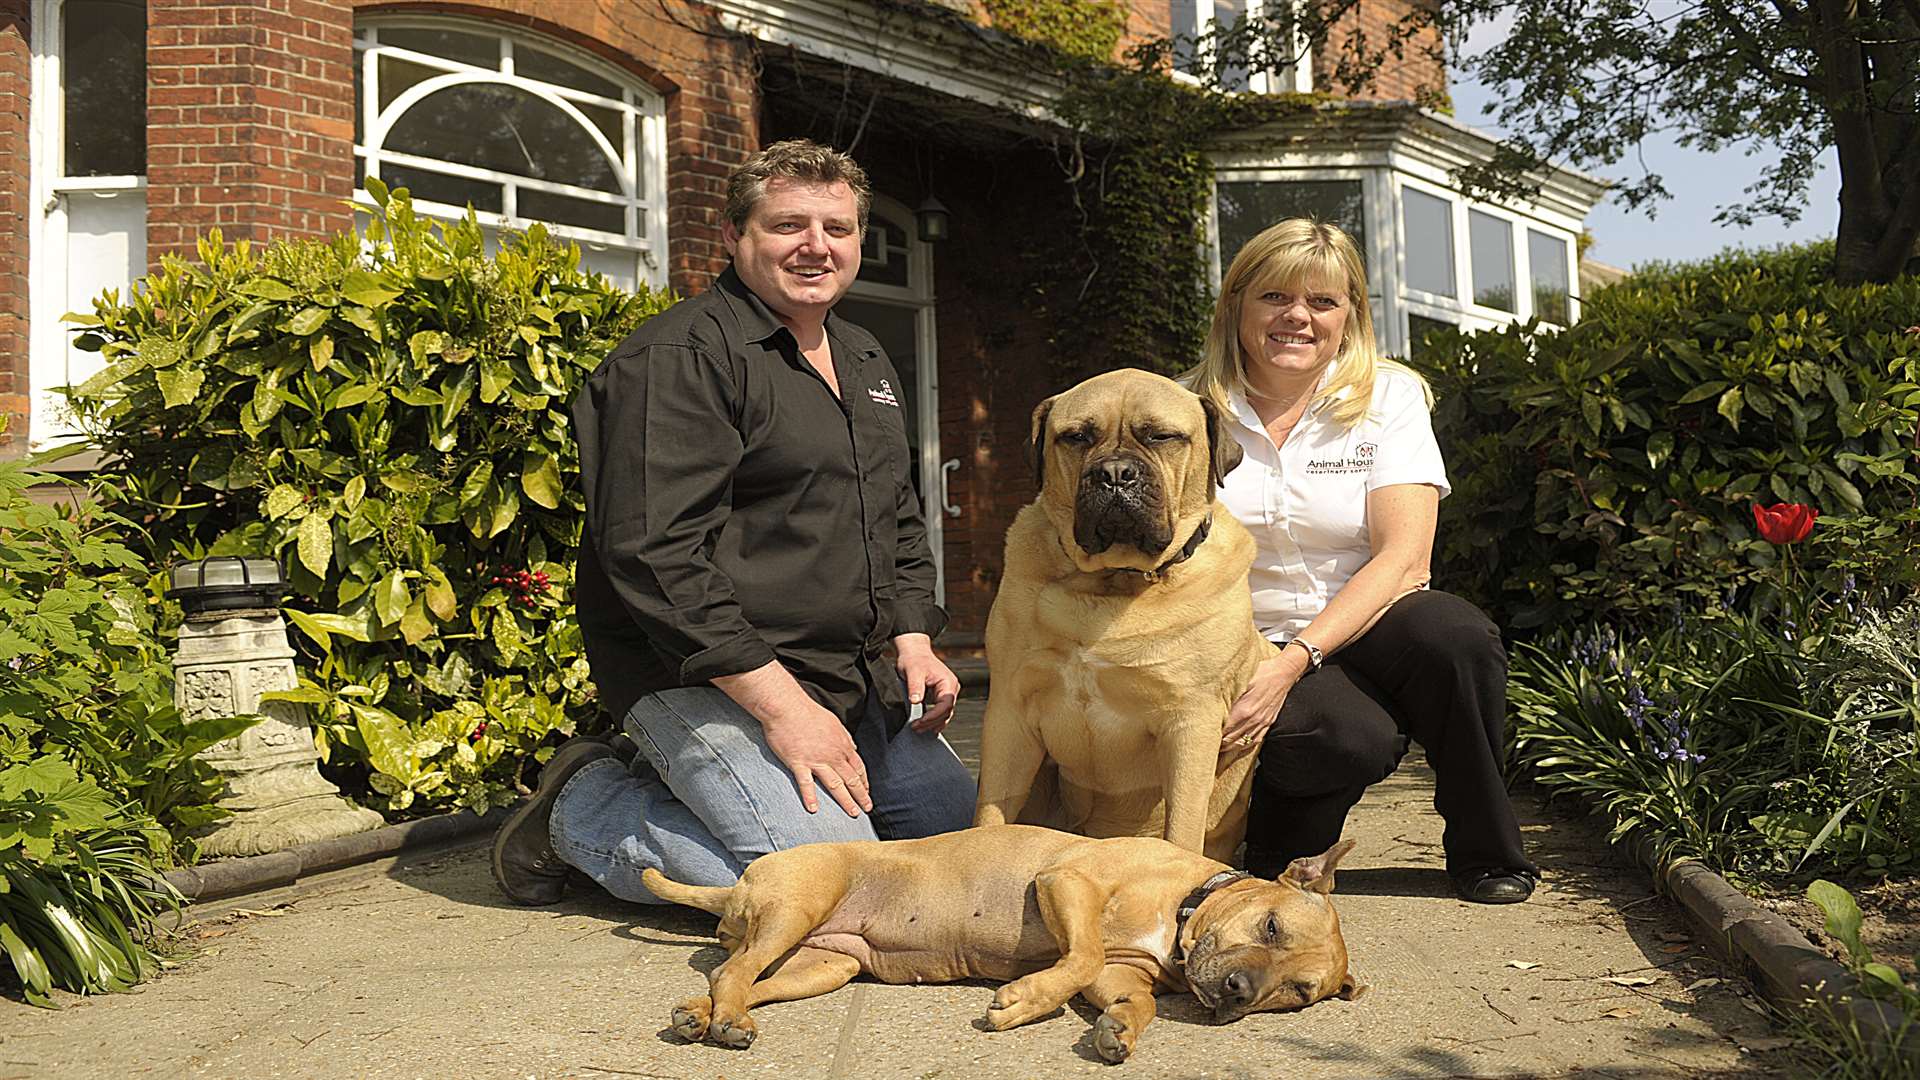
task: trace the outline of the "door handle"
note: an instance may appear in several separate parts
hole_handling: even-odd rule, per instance
[[[951,473],[961,467],[961,459],[953,458],[943,462],[941,468],[941,476],[940,493],[943,513],[949,517],[957,517],[961,515],[962,511],[960,507],[951,503],[948,493],[948,479]]]

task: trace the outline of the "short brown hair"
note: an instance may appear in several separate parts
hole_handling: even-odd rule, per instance
[[[856,198],[859,230],[865,234],[871,203],[871,191],[866,173],[849,155],[806,139],[790,139],[773,143],[752,156],[729,176],[726,215],[736,230],[743,230],[754,206],[765,197],[768,182],[776,177],[794,180],[811,185],[847,184]]]

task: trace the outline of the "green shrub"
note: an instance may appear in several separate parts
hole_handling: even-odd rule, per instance
[[[171,703],[172,679],[166,651],[155,631],[156,600],[144,586],[147,576],[138,558],[118,539],[128,525],[85,501],[58,507],[33,502],[24,489],[45,480],[18,462],[0,462],[0,945],[27,1000],[45,1005],[54,986],[77,992],[125,989],[152,970],[146,926],[157,910],[180,902],[157,870],[191,848],[191,831],[225,814],[211,803],[221,792],[221,779],[195,755],[256,722],[249,716],[186,725]]]
[[[569,590],[583,507],[567,403],[610,346],[669,301],[656,293],[629,294],[578,268],[578,249],[555,244],[539,225],[490,257],[475,222],[431,226],[415,214],[406,193],[368,183],[378,202],[364,237],[227,247],[216,232],[201,243],[199,266],[169,258],[126,303],[103,297],[80,342],[103,352],[108,367],[74,393],[76,413],[115,464],[126,512],[143,517],[158,561],[213,553],[275,556],[290,575],[289,619],[303,633],[302,688],[280,696],[315,706],[317,739],[335,774],[358,772],[390,811],[459,805],[481,811],[510,800],[524,759],[596,713]]]
[[[1727,592],[1769,576],[1776,552],[1755,536],[1750,510],[1754,502],[1808,502],[1862,535],[1883,529],[1872,571],[1911,583],[1920,545],[1915,526],[1915,366],[1920,353],[1920,276],[1885,285],[1839,286],[1817,278],[1818,250],[1791,249],[1771,254],[1732,254],[1696,267],[1659,267],[1594,294],[1574,327],[1556,332],[1529,325],[1471,335],[1443,332],[1429,337],[1415,360],[1437,391],[1436,426],[1457,491],[1443,504],[1435,580],[1478,601],[1510,628],[1536,627],[1596,615],[1719,605]],[[1869,558],[1867,547],[1822,545],[1825,587],[1837,587],[1834,555]]]

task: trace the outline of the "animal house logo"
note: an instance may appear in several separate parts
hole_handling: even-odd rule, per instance
[[[1363,474],[1372,471],[1377,453],[1377,444],[1368,441],[1353,448],[1349,457],[1311,458],[1307,461],[1306,473],[1311,476]]]

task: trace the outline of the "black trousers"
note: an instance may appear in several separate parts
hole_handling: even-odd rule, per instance
[[[1393,773],[1412,739],[1423,747],[1436,775],[1435,807],[1445,821],[1443,844],[1449,873],[1489,869],[1538,871],[1525,856],[1501,771],[1506,700],[1506,656],[1497,627],[1472,604],[1447,592],[1423,591],[1400,598],[1365,635],[1350,643],[1294,686],[1265,738],[1255,778],[1247,841],[1249,867],[1263,873],[1283,869],[1291,858],[1319,854],[1337,842],[1349,811],[1368,787]]]

